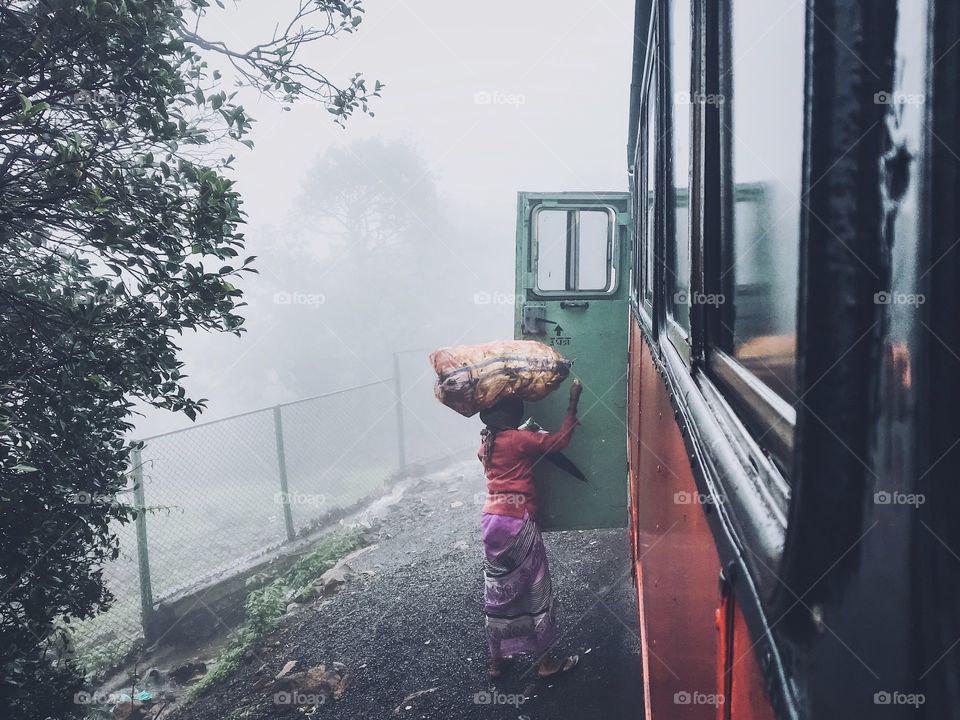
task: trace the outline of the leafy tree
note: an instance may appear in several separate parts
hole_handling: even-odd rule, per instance
[[[56,660],[50,638],[57,620],[89,617],[111,602],[98,568],[119,552],[111,524],[130,522],[134,511],[117,496],[126,486],[130,448],[125,441],[135,400],[195,417],[205,403],[186,396],[175,337],[190,329],[242,333],[241,293],[234,283],[252,268],[253,257],[243,257],[243,209],[233,181],[227,176],[235,143],[247,143],[252,121],[205,57],[218,56],[240,84],[251,85],[285,104],[307,97],[324,103],[340,124],[381,92],[379,82],[371,91],[357,74],[342,88],[297,59],[303,45],[356,29],[364,13],[359,1],[302,0],[278,27],[287,29],[245,51],[204,35],[207,0],[8,0],[0,5],[0,244],[0,532],[0,692],[16,717],[71,717],[84,709],[71,703],[77,670]]]

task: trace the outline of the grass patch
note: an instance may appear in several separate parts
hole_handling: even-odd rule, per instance
[[[306,589],[312,581],[334,566],[339,559],[369,543],[362,530],[352,530],[348,532],[329,536],[320,540],[315,549],[295,563],[287,572],[262,588],[253,591],[248,595],[245,605],[245,621],[218,656],[215,667],[186,693],[186,698],[193,701],[211,687],[232,674],[238,667],[245,654],[261,639],[277,626],[285,612],[290,597]]]
[[[87,675],[95,678],[104,677],[132,662],[143,649],[143,639],[138,637],[134,639],[121,638],[111,641],[104,641],[99,646],[86,643],[78,647],[77,658],[78,663],[84,670]]]

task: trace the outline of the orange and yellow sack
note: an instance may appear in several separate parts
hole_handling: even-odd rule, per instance
[[[535,341],[500,341],[483,344],[441,348],[430,354],[429,359],[438,376],[434,394],[444,404],[467,418],[490,407],[503,398],[517,396],[524,400],[533,401],[542,399],[555,389],[569,374],[570,362],[552,348]]]

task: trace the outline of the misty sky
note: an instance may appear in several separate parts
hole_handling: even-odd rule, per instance
[[[276,308],[259,303],[256,284],[284,267],[284,256],[263,257],[258,238],[263,229],[287,223],[311,164],[332,146],[371,137],[408,142],[424,157],[445,201],[454,210],[483,214],[491,252],[503,260],[502,274],[494,279],[492,290],[512,291],[516,191],[627,190],[625,150],[632,46],[633,1],[585,3],[567,1],[456,3],[427,0],[367,0],[365,17],[356,34],[321,41],[302,57],[341,84],[356,71],[387,84],[382,98],[374,103],[375,118],[357,115],[341,130],[324,108],[304,103],[288,112],[246,90],[241,97],[254,119],[255,150],[237,149],[236,174],[249,218],[248,237],[250,253],[261,255],[259,276],[249,276],[241,286],[248,292],[250,329],[241,340],[229,335],[182,339],[190,392],[210,399],[203,421],[295,398],[297,387],[273,388],[250,375],[264,371],[243,362],[244,349],[260,341]],[[222,11],[215,7],[199,26],[203,36],[242,48],[268,37],[277,22],[288,18],[292,3],[245,0]],[[185,417],[151,411],[138,425],[139,437],[190,424]],[[484,334],[491,339],[513,332],[501,313]],[[253,379],[260,386],[257,395],[236,392]],[[270,346],[284,347],[285,337],[269,337]],[[457,264],[456,258],[439,256],[431,261]],[[280,352],[275,363],[286,362]]]

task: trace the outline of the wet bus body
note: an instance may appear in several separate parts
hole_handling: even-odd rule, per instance
[[[933,0],[637,0],[628,143],[629,192],[518,194],[516,336],[550,343],[570,358],[584,385],[579,436],[567,453],[588,476],[588,484],[568,480],[551,467],[537,467],[544,530],[627,526],[632,549],[643,663],[644,703],[637,718],[960,718],[960,358],[960,47],[960,3]],[[565,399],[553,396],[531,408],[541,425],[558,425]]]

